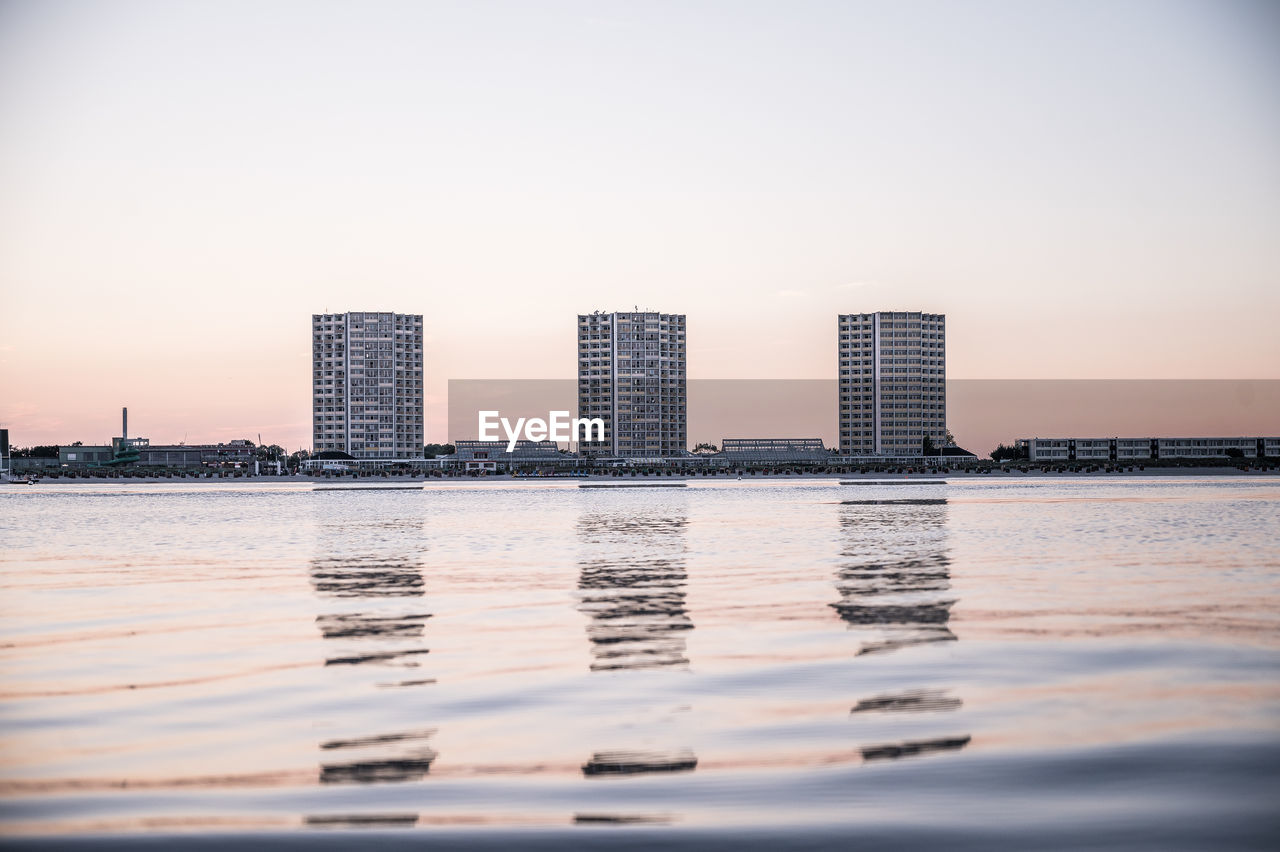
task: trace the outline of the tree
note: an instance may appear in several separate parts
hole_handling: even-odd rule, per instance
[[[1244,454],[1242,450],[1236,447],[1231,447],[1226,450],[1226,457],[1233,459],[1240,459],[1244,457]]]
[[[704,452],[713,453],[719,452],[716,445],[709,443],[698,443],[693,449],[694,453]]]
[[[1007,446],[1002,443],[989,454],[992,460],[997,462],[1005,460],[1024,460],[1028,458],[1027,451],[1018,447],[1016,444],[1012,446]]]
[[[13,447],[11,453],[12,458],[59,458],[59,447],[55,445],[38,445],[33,447],[23,448]]]
[[[937,449],[931,437],[927,434],[924,434],[922,442],[922,451],[924,455],[932,455],[936,453]]]
[[[432,459],[442,455],[453,455],[456,451],[455,445],[449,444],[441,444],[433,443],[431,444],[426,444],[423,449],[424,458]]]

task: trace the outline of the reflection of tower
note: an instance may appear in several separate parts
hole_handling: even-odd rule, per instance
[[[580,548],[579,610],[590,617],[587,632],[592,654],[592,672],[633,669],[676,670],[688,667],[686,635],[694,626],[686,610],[685,529],[688,521],[683,495],[605,494],[591,496],[597,507],[584,512],[577,525]],[[621,724],[609,750],[595,751],[582,767],[583,776],[594,778],[637,774],[687,772],[695,770],[698,760],[689,747],[657,748],[672,740],[670,732],[654,731],[649,723]]]
[[[424,625],[430,614],[421,611],[421,604],[416,600],[424,595],[424,582],[420,564],[406,557],[370,553],[364,554],[328,555],[314,559],[310,575],[317,594],[334,600],[334,610],[317,615],[316,622],[325,639],[343,642],[343,652],[327,658],[325,665],[376,663],[388,665],[416,666],[415,657],[429,652],[421,643]]]
[[[947,552],[946,501],[943,497],[921,499],[848,501],[841,506],[840,522],[843,532],[842,565],[836,575],[836,586],[842,599],[831,605],[851,627],[866,630],[869,638],[858,653],[871,653],[924,643],[956,640],[948,625],[954,600],[950,595],[950,572]]]
[[[946,498],[923,497],[919,498],[847,501],[841,506],[840,521],[843,535],[842,562],[835,581],[842,600],[831,605],[852,628],[866,631],[867,637],[859,653],[887,652],[905,647],[958,639],[949,627],[952,605],[946,523],[947,503]],[[866,735],[877,736],[910,729],[915,736],[910,740],[866,745],[861,750],[864,761],[894,760],[960,750],[969,745],[970,735],[954,735],[955,718],[951,714],[962,706],[962,701],[943,689],[934,687],[909,689],[860,698],[850,712],[863,724]],[[904,715],[916,718],[912,724],[877,725],[871,720],[884,714]]]
[[[686,610],[685,532],[686,520],[682,504],[678,509],[657,501],[635,504],[587,513],[579,520],[580,564],[580,610],[592,618],[587,629],[593,655],[592,670],[651,668],[687,665],[685,632],[694,628]]]
[[[430,650],[423,643],[424,627],[431,614],[423,609],[425,586],[421,557],[421,521],[417,519],[369,521],[358,517],[329,518],[321,534],[320,553],[313,559],[310,573],[313,588],[326,605],[315,621],[324,639],[333,646],[323,665],[350,672],[353,691],[369,684],[359,676],[368,671],[383,672],[420,668]],[[427,774],[436,754],[428,742],[434,730],[421,728],[388,732],[384,729],[371,735],[331,738],[321,744],[323,755],[320,777],[321,783],[368,783],[418,780]],[[399,722],[404,715],[395,713],[395,698],[388,695],[369,708],[371,713],[354,715],[363,722],[383,714]],[[377,686],[404,687],[431,684],[433,679],[401,675]]]

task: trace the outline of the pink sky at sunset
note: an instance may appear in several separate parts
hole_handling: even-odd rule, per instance
[[[426,3],[177,4],[129,0],[117,3],[8,3],[0,7],[0,417],[16,445],[103,441],[119,433],[119,407],[129,405],[132,431],[160,443],[261,439],[293,448],[310,446],[310,314],[323,311],[390,310],[426,316],[427,441],[445,441],[449,379],[573,378],[578,312],[646,308],[687,314],[689,378],[835,378],[836,314],[883,309],[945,312],[950,379],[1280,379],[1280,12],[1266,3],[822,3],[753,7],[727,3],[438,5]],[[1166,434],[1185,432],[1198,422],[1173,410],[1161,421]]]

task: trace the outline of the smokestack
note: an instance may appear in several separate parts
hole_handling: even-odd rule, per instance
[[[127,407],[122,407],[122,438],[126,440],[128,436],[127,427]]]

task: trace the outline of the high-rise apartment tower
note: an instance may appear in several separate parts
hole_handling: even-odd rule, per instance
[[[657,458],[682,454],[687,451],[686,316],[651,312],[597,313],[578,315],[578,417],[603,419],[605,426],[604,441],[582,442],[580,451],[596,455],[609,455],[627,458]]]
[[[934,447],[942,447],[946,437],[945,315],[918,312],[879,312],[840,315],[838,322],[839,370],[839,444],[842,455],[921,456],[926,435]]]
[[[345,452],[359,459],[393,459],[421,457],[424,444],[423,363],[423,316],[374,311],[313,315],[313,442],[315,451],[335,450]]]

